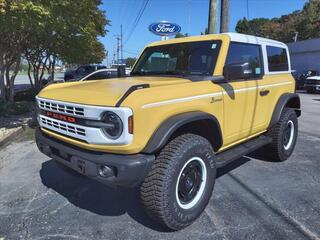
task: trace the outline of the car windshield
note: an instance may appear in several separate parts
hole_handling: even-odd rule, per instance
[[[221,41],[200,41],[198,42],[192,42],[172,44],[163,45],[152,47],[148,47],[142,54],[130,75],[206,75],[204,76],[212,75],[215,67],[221,44]]]

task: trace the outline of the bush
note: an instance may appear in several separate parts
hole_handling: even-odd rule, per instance
[[[31,102],[22,101],[18,102],[8,102],[0,101],[0,116],[13,115],[22,115],[27,114],[32,112],[32,107],[33,103]]]
[[[34,89],[30,88],[30,89],[23,90],[15,93],[14,98],[15,101],[35,101],[35,97],[37,93],[36,92]]]

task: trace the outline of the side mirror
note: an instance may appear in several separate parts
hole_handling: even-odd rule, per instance
[[[251,77],[253,73],[252,70],[251,68],[250,70],[250,64],[247,62],[243,63],[237,63],[229,64],[224,66],[223,74],[225,78],[227,81],[232,80],[247,79]]]
[[[125,77],[126,76],[125,71],[125,66],[118,66],[117,70],[117,74],[118,78]]]

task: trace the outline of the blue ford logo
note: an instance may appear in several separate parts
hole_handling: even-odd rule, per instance
[[[174,35],[180,32],[181,31],[181,27],[178,25],[173,23],[165,22],[160,22],[158,23],[154,23],[149,26],[149,31],[157,35],[164,36]]]

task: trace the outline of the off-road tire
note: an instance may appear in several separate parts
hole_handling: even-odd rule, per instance
[[[192,134],[184,134],[170,141],[162,150],[159,154],[141,186],[140,191],[141,199],[144,207],[148,215],[155,221],[172,230],[179,230],[186,227],[196,220],[204,210],[207,205],[212,193],[216,176],[216,168],[214,160],[214,152],[208,140],[200,136]],[[202,159],[202,164],[206,169],[206,181],[201,180],[203,184],[201,194],[199,189],[198,194],[201,196],[194,206],[188,209],[182,208],[177,194],[178,188],[177,184],[183,170],[190,160],[195,158]]]
[[[297,138],[298,132],[298,125],[297,116],[294,110],[290,108],[285,108],[281,114],[280,119],[277,124],[276,124],[268,131],[267,136],[272,137],[272,142],[264,147],[263,151],[269,160],[279,162],[285,161],[290,157],[294,150]],[[287,149],[285,149],[284,138],[285,131],[287,126],[292,121],[294,131],[291,143]]]

